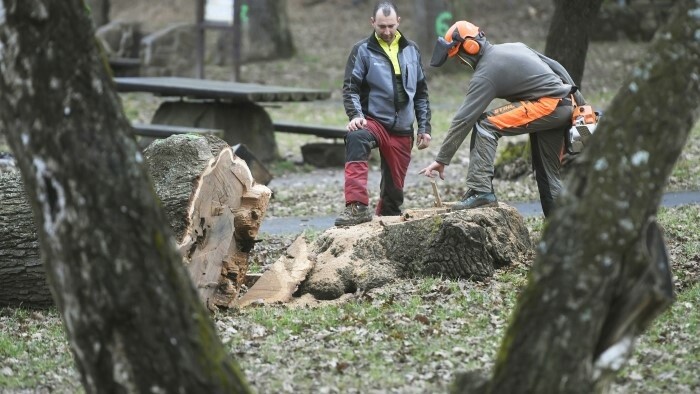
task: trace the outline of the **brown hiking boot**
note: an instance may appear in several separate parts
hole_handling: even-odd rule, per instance
[[[354,202],[346,205],[344,212],[337,217],[335,221],[335,226],[351,226],[371,221],[373,216],[371,212],[367,206],[362,204],[358,202]]]

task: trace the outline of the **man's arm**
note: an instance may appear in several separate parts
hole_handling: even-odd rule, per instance
[[[420,52],[417,51],[418,55],[418,66],[419,74],[416,89],[416,93],[414,97],[414,108],[416,116],[418,129],[418,134],[423,133],[431,134],[431,126],[430,122],[431,118],[431,114],[427,81],[422,66]]]
[[[342,91],[344,108],[349,120],[357,118],[364,118],[361,102],[361,91],[363,82],[367,71],[363,61],[359,55],[359,44],[355,44],[347,60],[345,71]]]

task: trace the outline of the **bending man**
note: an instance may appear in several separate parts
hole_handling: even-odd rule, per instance
[[[444,37],[438,38],[430,65],[439,67],[449,58],[454,58],[474,70],[464,101],[454,117],[445,139],[434,162],[419,172],[433,178],[435,171],[444,180],[444,167],[449,164],[458,149],[472,129],[470,159],[467,177],[467,193],[452,209],[467,209],[498,204],[492,184],[497,143],[501,137],[529,133],[531,141],[532,159],[542,207],[545,216],[549,215],[561,190],[560,168],[565,146],[566,133],[570,126],[573,113],[572,96],[580,106],[585,104],[585,99],[577,89],[567,71],[557,62],[533,50],[521,43],[508,43],[493,45],[487,41],[483,32],[476,26],[466,21],[460,21],[452,25]],[[507,100],[510,104],[485,112],[491,101],[498,98]]]

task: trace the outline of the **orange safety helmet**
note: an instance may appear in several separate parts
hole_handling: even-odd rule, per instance
[[[474,39],[483,35],[478,27],[471,23],[466,21],[457,21],[448,29],[444,37],[439,37],[436,43],[431,61],[431,66],[439,67],[449,58],[453,57],[458,54],[460,47],[468,55],[477,55],[481,49],[481,45]]]
[[[475,55],[479,53],[480,47],[479,43],[473,39],[479,37],[479,28],[471,23],[466,21],[458,21],[449,28],[445,35],[445,39],[448,43],[453,42],[461,42],[461,46],[468,55]],[[459,45],[456,46],[448,51],[448,57],[452,57],[458,53]]]

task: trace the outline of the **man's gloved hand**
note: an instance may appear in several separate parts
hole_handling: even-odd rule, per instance
[[[427,148],[430,144],[432,138],[430,134],[424,133],[419,133],[418,135],[417,133],[416,145],[419,150],[421,150]]]

